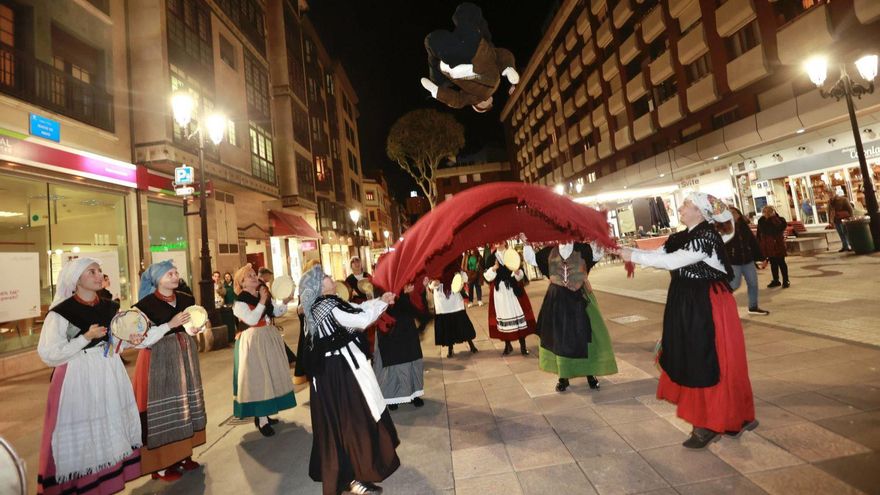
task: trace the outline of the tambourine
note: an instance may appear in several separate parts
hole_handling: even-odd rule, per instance
[[[291,296],[295,288],[295,284],[292,278],[288,275],[282,275],[276,278],[275,278],[272,284],[271,293],[272,297],[277,300],[284,300]]]
[[[507,268],[512,272],[516,272],[521,266],[521,260],[520,256],[514,248],[508,248],[503,255],[503,265]]]
[[[24,461],[6,440],[0,437],[0,493],[12,495],[27,495],[27,476]]]
[[[339,298],[345,301],[348,301],[350,297],[350,290],[347,284],[338,280],[336,283],[336,293]]]
[[[205,326],[208,320],[208,313],[202,306],[194,305],[183,310],[190,315],[190,321],[183,324],[184,330],[191,334],[198,333],[199,329]]]
[[[452,293],[457,293],[461,291],[464,285],[464,280],[460,272],[455,274],[451,282],[450,288]]]
[[[365,278],[357,282],[357,287],[359,291],[366,295],[367,298],[371,298],[374,297],[374,287],[370,280]]]
[[[146,316],[136,308],[118,312],[112,319],[110,325],[110,333],[118,340],[130,342],[132,337],[137,334],[141,335],[145,334],[149,327],[150,323]]]

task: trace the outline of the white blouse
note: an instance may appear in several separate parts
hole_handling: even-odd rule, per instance
[[[241,321],[250,326],[254,326],[258,324],[265,310],[265,305],[261,303],[257,304],[252,310],[247,303],[240,301],[236,301],[233,305],[233,313]],[[273,315],[278,318],[287,312],[287,306],[281,302],[277,303],[270,299],[270,302],[273,306]],[[271,325],[271,319],[266,315],[266,323]]]

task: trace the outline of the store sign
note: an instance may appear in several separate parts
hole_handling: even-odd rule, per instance
[[[679,183],[679,188],[681,189],[685,189],[700,185],[700,179],[698,178],[694,178],[692,179],[684,180]]]
[[[190,185],[194,183],[194,168],[189,166],[183,165],[185,166],[177,167],[175,169],[175,183],[178,185]]]
[[[880,158],[880,145],[871,145],[873,146],[863,147],[866,160],[867,159]],[[858,154],[855,147],[846,148],[840,151],[848,156],[852,160],[858,160]]]
[[[60,123],[58,122],[36,114],[31,113],[29,119],[29,126],[30,134],[39,137],[51,140],[56,142],[60,142]]]
[[[0,129],[0,161],[7,161],[29,165],[35,167],[130,187],[137,187],[137,167],[133,164],[89,153],[78,151],[59,144],[53,144],[33,141],[34,138],[12,131]]]
[[[192,196],[195,192],[195,191],[193,187],[179,187],[175,189],[175,194],[178,196]]]
[[[0,253],[0,270],[4,275],[0,280],[0,322],[11,322],[22,319],[40,317],[39,253]]]
[[[300,247],[302,252],[312,251],[317,249],[317,241],[311,240],[302,240],[300,243]]]

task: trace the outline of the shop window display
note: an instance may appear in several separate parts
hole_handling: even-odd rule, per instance
[[[39,268],[38,287],[32,290],[39,290],[39,316],[0,322],[0,354],[36,347],[39,337],[39,332],[49,304],[52,300],[58,274],[65,262],[80,256],[92,256],[102,261],[105,273],[110,276],[110,291],[114,297],[120,299],[124,307],[129,306],[130,276],[128,268],[128,249],[125,218],[125,200],[123,195],[79,186],[53,184],[39,181],[2,176],[0,193],[0,256],[8,256],[12,253],[33,253],[37,255]],[[30,286],[20,290],[31,291]]]

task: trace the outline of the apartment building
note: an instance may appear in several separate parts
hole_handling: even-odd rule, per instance
[[[817,225],[827,221],[827,201],[835,191],[842,190],[854,201],[862,200],[861,174],[851,148],[854,141],[845,104],[822,96],[803,69],[805,60],[820,53],[831,60],[828,79],[836,82],[841,62],[850,74],[859,80],[854,61],[880,46],[880,2],[865,0],[791,0],[565,0],[522,74],[521,82],[502,112],[515,174],[524,181],[547,185],[582,198],[586,203],[608,207],[611,218],[622,234],[636,229],[630,202],[641,197],[661,201],[675,222],[675,208],[686,193],[695,190],[713,193],[749,213],[771,203],[786,217]],[[864,94],[855,104],[867,149],[876,138],[880,93]],[[871,160],[875,186],[880,178],[879,152]]]

